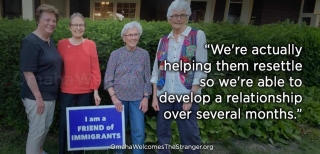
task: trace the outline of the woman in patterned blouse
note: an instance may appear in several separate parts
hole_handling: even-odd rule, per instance
[[[133,145],[143,145],[145,140],[144,114],[148,109],[148,98],[151,93],[150,74],[150,60],[149,53],[145,50],[136,46],[142,33],[142,28],[139,23],[134,21],[126,24],[121,32],[121,36],[124,42],[124,46],[112,52],[108,62],[104,80],[104,89],[108,91],[113,103],[118,111],[121,112],[124,110],[125,114],[125,123],[126,125],[129,117],[130,119],[131,133]],[[133,149],[133,154],[143,154],[145,150],[141,149]],[[116,150],[115,153],[123,153],[123,150]]]

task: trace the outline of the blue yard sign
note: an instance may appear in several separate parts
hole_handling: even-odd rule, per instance
[[[94,106],[68,107],[67,110],[67,129],[68,151],[81,150],[97,150],[110,149],[110,146],[119,145],[125,145],[125,136],[124,115],[124,111],[118,112],[113,105],[103,105],[98,107]]]

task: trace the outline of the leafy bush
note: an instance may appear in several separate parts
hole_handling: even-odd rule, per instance
[[[310,27],[295,25],[289,22],[259,26],[222,23],[190,23],[192,27],[203,30],[206,35],[208,43],[241,46],[245,46],[248,50],[254,46],[266,46],[269,44],[273,46],[287,46],[287,44],[293,43],[297,46],[302,46],[303,50],[300,57],[286,56],[254,56],[249,54],[244,56],[234,55],[214,55],[208,50],[209,60],[212,64],[213,71],[209,74],[208,78],[231,78],[238,76],[253,79],[264,76],[277,76],[287,80],[290,77],[301,78],[305,87],[299,88],[292,88],[288,87],[280,88],[248,88],[244,87],[230,88],[223,88],[215,86],[211,88],[205,88],[203,93],[212,96],[219,94],[223,96],[232,93],[258,91],[262,93],[278,93],[282,91],[294,91],[301,94],[304,98],[303,102],[297,106],[286,104],[275,105],[273,104],[234,104],[223,102],[219,104],[213,101],[206,105],[200,106],[200,110],[217,111],[221,111],[241,109],[241,116],[245,110],[254,110],[258,111],[271,110],[277,108],[281,108],[294,111],[298,108],[302,108],[303,112],[297,115],[297,119],[291,120],[250,120],[242,119],[234,120],[228,119],[224,120],[212,119],[198,121],[201,132],[202,142],[205,143],[218,139],[232,137],[239,137],[244,138],[255,137],[272,142],[276,141],[284,143],[290,139],[299,139],[299,124],[307,124],[313,126],[319,125],[320,119],[319,90],[320,64],[320,37],[320,33],[318,29]],[[27,131],[27,123],[26,116],[23,105],[19,97],[20,86],[19,73],[19,56],[21,40],[29,33],[36,29],[35,21],[26,21],[19,19],[10,20],[6,19],[0,19],[0,49],[1,53],[0,72],[0,89],[1,93],[0,98],[0,126],[21,131]],[[120,33],[123,25],[129,21],[120,22],[111,20],[97,21],[92,21],[87,19],[85,37],[94,40],[97,45],[102,76],[103,79],[110,52],[124,45]],[[217,73],[215,70],[215,62],[223,60],[227,62],[248,62],[251,66],[253,62],[276,62],[288,60],[294,60],[303,64],[303,72],[256,72],[252,71],[222,72]],[[143,28],[143,33],[138,45],[150,52],[152,65],[153,63],[158,42],[162,35],[170,33],[171,27],[167,22],[152,22],[140,21]],[[155,113],[150,107],[147,113],[146,129],[147,135],[146,142],[153,143],[157,141],[156,134],[156,126]],[[70,37],[71,33],[68,29],[68,19],[60,19],[56,31],[52,36],[56,43],[61,39]],[[56,133],[59,119],[59,100],[56,105],[56,110],[51,131]],[[172,143],[178,143],[179,139],[177,125],[173,121],[172,128]],[[102,90],[102,84],[99,90],[102,98],[102,104],[112,104],[106,91]]]

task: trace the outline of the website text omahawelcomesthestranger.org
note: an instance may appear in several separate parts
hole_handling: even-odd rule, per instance
[[[179,150],[180,149],[185,149],[198,150],[196,149],[205,150],[213,150],[214,146],[212,145],[184,145],[178,144],[172,145],[168,144],[162,145],[144,145],[146,144],[140,145],[115,145],[113,144],[109,147],[112,149],[175,149]]]

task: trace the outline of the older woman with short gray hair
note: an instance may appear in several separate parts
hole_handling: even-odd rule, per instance
[[[206,43],[206,38],[205,34],[202,30],[194,29],[187,25],[189,16],[191,15],[191,11],[190,4],[185,0],[176,0],[171,3],[168,9],[167,15],[168,21],[172,28],[170,33],[160,38],[152,73],[151,80],[150,80],[153,86],[153,97],[152,106],[157,113],[157,134],[159,147],[166,147],[158,150],[158,154],[166,154],[170,153],[170,148],[163,146],[169,144],[170,144],[171,136],[170,127],[173,119],[166,119],[164,116],[166,112],[183,113],[188,114],[188,118],[179,117],[175,118],[177,124],[180,137],[181,145],[186,146],[192,145],[200,147],[201,143],[199,127],[198,127],[196,114],[199,108],[199,103],[175,99],[177,100],[174,102],[169,102],[166,100],[159,100],[160,96],[164,94],[181,97],[185,95],[196,94],[201,95],[200,79],[204,79],[208,77],[204,70],[199,71],[191,70],[186,72],[182,71],[173,71],[165,69],[166,62],[179,62],[192,64],[193,63],[201,63],[203,64],[207,62],[207,51],[204,47]],[[183,154],[200,154],[200,149],[183,149]]]
[[[149,53],[145,50],[136,46],[142,33],[142,27],[138,22],[134,21],[126,24],[123,28],[121,32],[121,36],[125,46],[113,51],[110,56],[105,74],[104,83],[104,89],[108,91],[112,101],[118,111],[121,112],[124,110],[125,114],[125,123],[130,119],[132,142],[133,145],[143,145],[145,140],[145,135],[144,114],[148,109],[148,99],[151,94],[150,71],[150,60]],[[133,149],[133,154],[143,154],[145,150],[141,149]],[[125,152],[122,150],[116,150],[115,152],[119,154]],[[123,110],[122,104],[125,108]]]

